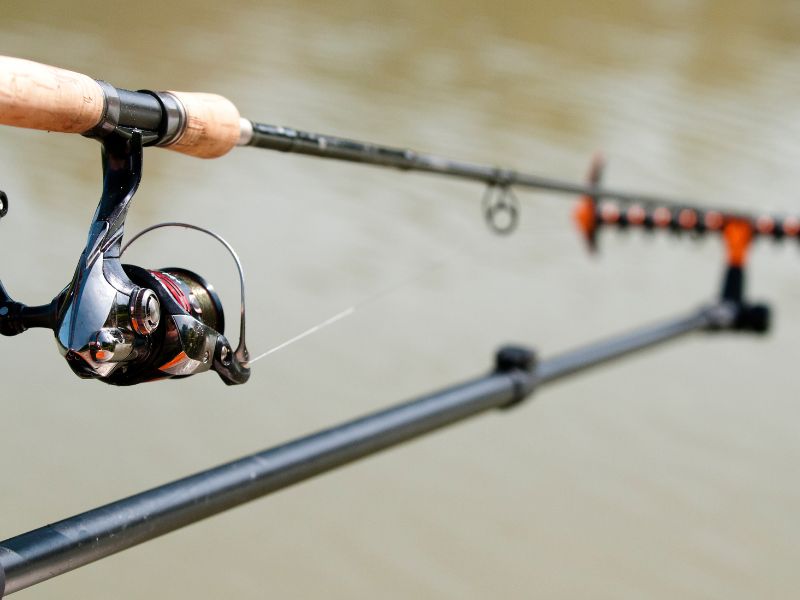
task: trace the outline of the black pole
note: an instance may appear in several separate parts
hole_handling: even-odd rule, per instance
[[[506,408],[524,400],[537,386],[626,354],[705,328],[725,328],[732,325],[736,312],[724,303],[641,329],[546,360],[537,365],[532,350],[509,347],[498,352],[495,369],[488,375],[351,421],[129,497],[0,542],[0,596],[15,592],[208,517],[448,425],[495,408]]]
[[[623,356],[641,349],[701,328],[709,325],[710,311],[701,311],[682,319],[675,319],[637,330],[625,335],[586,346],[551,358],[539,365],[536,373],[538,385],[554,381],[583,370]],[[710,315],[718,323],[718,317],[725,318],[725,314]],[[718,307],[716,311],[726,311],[728,307]]]

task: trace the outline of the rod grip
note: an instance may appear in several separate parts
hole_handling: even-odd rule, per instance
[[[189,155],[202,158],[216,158],[224,155],[237,145],[241,134],[240,116],[237,108],[231,101],[219,95],[206,93],[194,93],[170,91],[169,93],[179,100],[184,107],[186,121],[184,129],[177,139],[164,147]]]
[[[102,118],[105,107],[105,97],[101,86],[89,76],[23,59],[0,56],[0,124],[35,129],[69,133],[83,133],[92,129]]]

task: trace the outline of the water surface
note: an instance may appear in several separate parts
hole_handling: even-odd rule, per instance
[[[27,598],[261,597],[364,597],[721,598],[790,597],[798,585],[800,479],[795,357],[800,326],[797,249],[760,245],[753,254],[750,290],[776,307],[776,329],[770,337],[697,336],[547,388],[521,410],[481,418],[152,542],[19,594]],[[722,251],[716,242],[604,235],[600,260],[589,260],[569,224],[569,201],[549,194],[521,193],[524,220],[508,240],[492,236],[481,222],[479,185],[243,149],[210,163],[154,149],[145,156],[145,178],[129,217],[131,232],[163,219],[189,221],[220,231],[237,249],[248,273],[250,349],[256,354],[379,292],[411,280],[327,329],[262,361],[248,386],[228,389],[212,375],[121,390],[76,379],[59,357],[49,334],[38,330],[1,343],[3,385],[0,436],[5,484],[0,499],[0,534],[3,538],[486,370],[499,343],[521,340],[548,355],[646,321],[681,312],[713,297],[719,284]],[[689,196],[711,203],[797,212],[797,166],[800,155],[800,10],[794,1],[612,2],[288,2],[139,2],[116,6],[81,0],[56,5],[6,0],[0,7],[0,53],[67,67],[126,87],[210,91],[227,95],[252,119],[416,148],[571,179],[580,179],[595,149],[609,158],[608,182],[618,187]],[[82,138],[8,129],[0,130],[0,185],[12,198],[11,212],[1,225],[3,282],[14,295],[30,303],[47,302],[72,273],[99,191],[98,147]],[[216,283],[232,316],[239,292],[232,263],[213,241],[181,232],[157,233],[131,251],[131,259],[148,266],[186,265]]]

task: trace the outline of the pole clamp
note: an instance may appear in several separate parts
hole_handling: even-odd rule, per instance
[[[537,358],[535,350],[526,347],[509,345],[501,348],[496,352],[494,373],[508,375],[512,380],[514,388],[514,394],[513,399],[499,408],[506,410],[515,406],[527,398],[534,390],[536,386],[536,376]]]

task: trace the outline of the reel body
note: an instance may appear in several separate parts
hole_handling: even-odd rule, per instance
[[[77,375],[84,378],[98,378],[113,385],[127,385],[167,378],[187,376],[212,369],[216,355],[221,362],[229,355],[230,349],[224,337],[224,311],[212,286],[201,277],[185,269],[148,270],[132,265],[122,265],[123,272],[134,285],[129,295],[116,290],[116,298],[102,309],[96,303],[84,305],[89,308],[75,320],[66,309],[56,336],[59,349]],[[99,325],[99,314],[108,310],[106,321]],[[96,315],[94,323],[88,320]]]
[[[227,384],[245,383],[249,377],[248,356],[244,338],[244,313],[243,309],[239,347],[234,351],[224,334],[224,311],[214,288],[198,275],[188,270],[176,268],[148,270],[132,265],[123,265],[120,260],[125,220],[130,203],[141,180],[142,166],[142,131],[117,131],[103,138],[103,193],[91,224],[87,242],[70,283],[48,306],[28,307],[12,300],[0,284],[0,333],[13,336],[32,327],[53,328],[59,350],[78,377],[97,379],[113,385],[128,385],[161,379],[184,377],[214,369]]]

